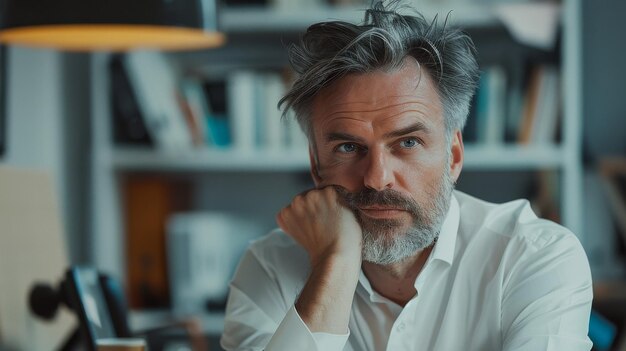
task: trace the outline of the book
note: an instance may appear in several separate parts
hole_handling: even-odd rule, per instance
[[[560,93],[559,74],[557,69],[552,66],[546,66],[542,71],[542,77],[539,90],[539,96],[535,113],[534,123],[531,129],[530,141],[534,144],[545,144],[554,143],[557,132],[559,108],[560,106]]]
[[[184,151],[193,147],[193,141],[177,97],[178,85],[176,74],[164,55],[154,51],[137,51],[129,53],[125,56],[124,62],[132,88],[136,95],[138,104],[151,136],[155,142],[157,148],[168,151]]]
[[[127,276],[127,286],[130,308],[161,308],[169,306],[170,302],[169,285],[169,278],[167,272],[166,243],[166,225],[169,218],[173,213],[185,210],[189,207],[189,190],[186,184],[176,183],[157,176],[136,176],[127,178],[124,184],[124,206]]]
[[[205,126],[204,121],[198,121],[194,111],[186,98],[181,94],[177,94],[177,100],[179,104],[184,117],[191,136],[191,140],[194,147],[199,147],[203,146],[205,142],[200,126]]]
[[[269,73],[262,76],[262,80],[264,87],[264,93],[262,97],[264,102],[263,117],[261,120],[263,124],[261,139],[262,146],[265,150],[272,151],[282,151],[283,147],[287,145],[286,137],[287,131],[286,126],[282,123],[281,114],[277,107],[278,102],[284,94],[285,90],[284,84],[280,75],[273,73]]]
[[[505,142],[517,142],[518,136],[518,131],[520,130],[523,111],[524,97],[524,72],[521,61],[508,68],[508,77],[507,82],[508,86],[507,93],[507,98],[505,129]]]
[[[505,131],[506,103],[506,75],[504,69],[499,66],[493,66],[488,69],[487,87],[487,103],[485,121],[485,130],[484,141],[486,144],[495,145],[500,144],[504,141]]]
[[[526,94],[523,111],[523,115],[520,127],[518,141],[523,144],[546,144],[555,142],[558,124],[558,118],[560,107],[560,89],[559,74],[556,67],[543,65],[534,68],[532,72]]]
[[[505,131],[507,87],[506,82],[506,75],[502,66],[491,66],[481,73],[478,90],[475,97],[472,126],[467,132],[468,137],[475,137],[474,142],[491,145],[496,145],[500,144],[504,141]]]
[[[481,72],[478,84],[478,88],[475,99],[474,111],[475,135],[475,143],[486,143],[486,132],[487,116],[489,100],[490,101],[488,84],[490,73],[487,69],[486,71]]]
[[[187,78],[183,80],[181,84],[181,103],[185,112],[191,132],[193,137],[194,145],[198,146],[205,145],[209,145],[213,143],[208,133],[206,120],[209,116],[209,106],[200,80]]]
[[[232,133],[231,122],[228,117],[229,113],[228,108],[227,90],[226,88],[227,82],[224,80],[210,80],[204,82],[202,86],[207,104],[208,114],[206,117],[207,134],[212,146],[220,148],[230,147],[232,140]]]
[[[144,118],[138,105],[135,93],[132,88],[121,55],[114,55],[111,59],[109,67],[113,124],[113,139],[116,144],[144,145],[153,146],[153,141],[145,124]]]
[[[245,153],[253,151],[256,143],[256,116],[257,98],[255,93],[256,77],[255,72],[242,70],[233,72],[228,76],[227,83],[228,109],[230,125],[231,125],[232,139],[231,147],[238,152]]]
[[[518,133],[518,142],[521,144],[529,144],[531,140],[531,137],[534,121],[537,115],[536,111],[540,93],[541,80],[543,68],[541,67],[535,67],[531,72],[524,99],[521,118]]]

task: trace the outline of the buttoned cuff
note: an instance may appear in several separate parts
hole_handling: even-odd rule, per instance
[[[303,351],[342,351],[349,337],[349,331],[345,334],[341,335],[326,333],[312,333],[296,311],[295,306],[292,306],[287,313],[266,347],[266,351],[290,351],[294,350]]]

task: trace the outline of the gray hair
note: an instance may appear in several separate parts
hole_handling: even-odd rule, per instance
[[[314,97],[325,87],[349,73],[366,73],[381,69],[391,70],[401,67],[405,57],[413,57],[421,67],[425,67],[436,85],[443,105],[447,140],[451,137],[454,130],[462,130],[467,118],[470,102],[476,88],[479,74],[474,44],[468,36],[458,29],[446,27],[447,17],[442,26],[438,25],[437,16],[430,23],[416,11],[414,16],[399,14],[397,0],[386,6],[380,0],[366,10],[363,24],[357,25],[340,21],[320,22],[309,27],[298,45],[292,44],[289,49],[289,53],[291,65],[299,76],[291,88],[278,104],[281,109],[284,105],[283,116],[291,109],[295,112],[297,120],[306,135],[312,140],[311,107]]]

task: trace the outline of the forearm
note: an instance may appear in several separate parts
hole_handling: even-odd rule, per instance
[[[233,278],[230,288],[223,333],[221,339],[222,349],[229,350],[305,351],[342,351],[348,339],[348,334],[312,333],[304,322],[295,308],[294,303],[298,298],[306,279],[311,273],[311,266],[305,251],[287,239],[282,237],[285,233],[272,233],[269,238],[255,243],[242,259]]]
[[[343,334],[347,332],[351,308],[360,270],[360,256],[350,255],[334,255],[317,262],[313,265],[311,273],[295,305],[299,315],[312,332],[322,332],[336,334]]]

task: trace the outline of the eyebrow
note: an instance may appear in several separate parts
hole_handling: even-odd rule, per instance
[[[389,138],[393,138],[402,136],[413,133],[418,131],[422,131],[427,134],[429,134],[430,130],[426,125],[421,122],[416,123],[401,129],[384,134],[384,138],[388,139]]]
[[[430,130],[426,125],[421,122],[416,123],[401,129],[389,132],[383,135],[384,139],[394,138],[402,136],[419,131],[423,131],[424,133],[429,134]],[[326,134],[326,141],[327,143],[335,141],[349,141],[362,143],[365,139],[346,133],[335,132]]]
[[[334,132],[332,133],[328,133],[326,136],[326,141],[327,143],[335,141],[349,141],[362,143],[365,140],[347,133]]]

